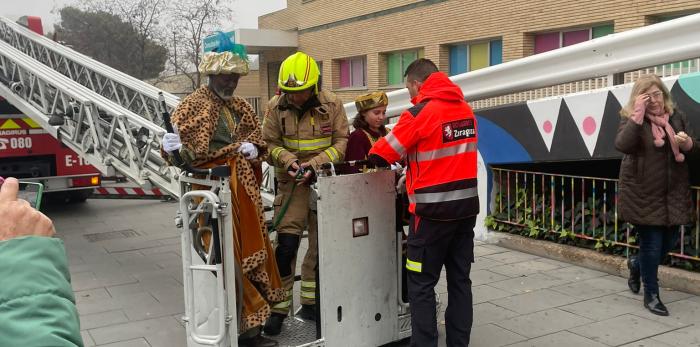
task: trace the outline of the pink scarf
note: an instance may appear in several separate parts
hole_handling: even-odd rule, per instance
[[[645,117],[651,122],[651,128],[655,146],[660,147],[664,146],[664,137],[668,137],[676,162],[684,162],[684,155],[680,153],[679,146],[675,139],[675,131],[669,123],[669,114],[665,113],[660,115],[653,115],[646,112]]]

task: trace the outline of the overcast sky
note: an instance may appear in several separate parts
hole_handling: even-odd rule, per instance
[[[65,6],[77,2],[74,0],[0,0],[0,15],[16,19],[23,15],[33,15],[42,17],[45,30],[53,27],[53,24],[58,21],[57,10]],[[231,23],[223,26],[226,28],[257,28],[257,16],[282,9],[286,7],[286,0],[229,0],[234,2],[234,17]]]

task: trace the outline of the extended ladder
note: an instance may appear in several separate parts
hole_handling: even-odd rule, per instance
[[[160,141],[165,129],[160,109],[159,94],[163,94],[168,111],[172,112],[179,102],[179,98],[40,35],[0,15],[0,41],[3,45],[0,54],[0,94],[58,139],[85,159],[105,175],[112,177],[116,171],[145,188],[156,186],[175,197],[179,196],[177,180],[180,170],[168,167],[159,154]],[[262,199],[270,204],[273,196],[273,176],[265,169],[264,183],[261,188]],[[66,123],[60,126],[54,126],[48,123],[51,116],[65,117]]]
[[[120,72],[35,33],[5,18],[0,17],[0,95],[40,125],[52,135],[84,158],[102,173],[111,176],[118,172],[144,188],[155,186],[176,197],[179,193],[177,179],[180,170],[168,166],[159,154],[160,140],[165,131],[158,107],[158,97],[159,89]],[[173,109],[180,100],[171,94],[163,92],[168,108]],[[48,121],[51,117],[63,119],[63,125],[55,126]]]
[[[163,92],[167,106],[171,112],[179,102],[179,98],[173,95],[86,56],[36,33],[4,17],[0,17],[0,39],[39,62],[80,84],[159,126],[164,127],[159,110],[158,96],[159,92]]]

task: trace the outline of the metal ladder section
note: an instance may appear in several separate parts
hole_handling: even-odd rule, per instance
[[[118,172],[142,187],[149,189],[155,186],[176,197],[180,194],[177,181],[179,170],[168,166],[161,157],[159,151],[162,136],[165,132],[158,104],[158,89],[89,58],[33,32],[5,18],[0,17],[0,95],[40,125],[57,139],[83,157],[105,175],[111,176]],[[177,97],[163,92],[168,108],[173,109],[179,101]],[[50,125],[49,120],[53,115],[54,119],[63,118],[63,124],[58,126]]]
[[[151,121],[67,77],[16,49],[5,41],[0,40],[0,95],[40,125],[57,139],[83,157],[105,175],[112,176],[117,172],[145,188],[158,187],[175,197],[179,195],[177,180],[179,173],[175,168],[169,167],[161,157],[159,151],[161,138],[165,130]],[[63,125],[53,127],[48,120],[53,116],[63,118]]]
[[[173,95],[86,56],[36,33],[0,15],[0,39],[37,61],[104,97],[164,129],[163,123],[159,109],[158,94],[162,91],[171,114],[179,102],[179,98]]]

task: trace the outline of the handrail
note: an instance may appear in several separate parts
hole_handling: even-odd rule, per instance
[[[461,88],[466,100],[474,100],[563,83],[623,72],[645,67],[698,57],[700,52],[700,13],[595,39],[574,45],[450,77],[451,80]],[[412,106],[407,88],[387,93],[389,100],[388,115],[395,116],[404,110]],[[356,114],[354,103],[346,103],[344,107],[348,115]]]
[[[182,236],[184,239],[182,243],[182,253],[185,277],[183,279],[186,290],[187,310],[184,320],[190,327],[190,336],[194,342],[201,344],[216,345],[222,341],[226,335],[227,313],[226,291],[224,284],[224,272],[223,263],[218,263],[211,265],[193,265],[192,258],[192,254],[189,248],[193,243],[192,236],[187,224],[190,219],[190,204],[193,200],[198,198],[203,200],[200,204],[210,203],[215,205],[212,211],[214,219],[213,223],[218,223],[218,216],[216,215],[217,207],[220,203],[218,196],[210,191],[202,190],[186,192],[180,199],[180,207],[181,217],[185,224],[183,225],[184,229]],[[196,321],[196,311],[194,289],[193,271],[213,271],[216,273],[217,291],[217,307],[219,307],[218,317],[218,333],[214,335],[210,335],[202,334]]]

